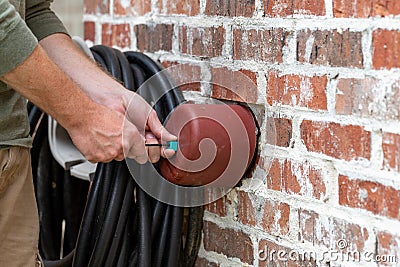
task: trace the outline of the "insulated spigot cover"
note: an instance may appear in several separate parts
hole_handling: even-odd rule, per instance
[[[240,105],[212,104],[182,104],[175,109],[170,115],[165,126],[170,132],[178,136],[179,145],[175,156],[170,159],[164,159],[160,160],[160,171],[164,178],[171,182],[179,185],[192,186],[200,186],[215,182],[220,184],[229,183],[229,177],[237,175],[243,175],[248,167],[252,160],[256,149],[257,135],[257,128],[255,120],[251,110],[246,107]]]

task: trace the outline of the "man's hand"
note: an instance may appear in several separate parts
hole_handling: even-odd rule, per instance
[[[141,134],[145,143],[157,143],[176,140],[177,138],[166,131],[160,122],[155,112],[149,104],[140,96],[128,90],[93,63],[73,42],[67,35],[61,34],[53,34],[40,41],[40,45],[46,51],[49,56],[79,87],[84,92],[95,102],[117,112],[126,116],[123,138],[125,156],[134,158],[139,162],[143,162],[141,153],[147,153],[151,162],[157,162],[160,156],[168,158],[175,154],[173,150],[157,147],[151,147],[145,148],[141,145],[134,145],[130,139],[138,140],[135,136],[137,131]],[[64,57],[67,53],[68,57]]]
[[[24,62],[0,78],[5,82],[59,122],[69,133],[74,143],[86,158],[92,162],[109,161],[113,159],[122,160],[124,156],[124,150],[126,156],[134,158],[139,163],[144,163],[150,158],[153,162],[158,159],[160,154],[166,156],[167,152],[161,153],[160,149],[151,149],[148,154],[145,145],[145,129],[141,132],[138,127],[127,120],[123,114],[93,101],[79,88],[75,82],[52,61],[39,45]],[[155,139],[150,142],[158,141],[162,134],[163,128],[157,118],[150,112],[149,118],[143,119],[150,131],[154,132]],[[139,109],[148,110],[149,107],[140,102]],[[118,110],[125,107],[121,101]],[[115,90],[115,92],[124,92],[128,90]],[[167,138],[175,138],[167,134]]]
[[[108,162],[112,160],[124,160],[124,146],[132,152],[130,156],[143,165],[147,160],[147,154],[144,148],[144,137],[140,133],[135,126],[131,124],[126,126],[126,131],[123,131],[128,135],[124,144],[122,137],[124,121],[124,116],[101,105],[95,104],[93,108],[88,112],[78,121],[67,128],[67,130],[74,144],[87,159],[92,162]]]

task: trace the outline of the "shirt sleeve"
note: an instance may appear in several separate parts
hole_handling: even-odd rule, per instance
[[[51,9],[50,6],[53,1],[51,0],[26,0],[26,15],[25,20],[28,26],[39,41],[44,38],[52,34],[57,33],[63,33],[69,35],[66,29],[60,20],[56,15]]]
[[[0,0],[0,76],[2,76],[22,63],[33,51],[37,44],[37,40],[14,7],[8,0]]]

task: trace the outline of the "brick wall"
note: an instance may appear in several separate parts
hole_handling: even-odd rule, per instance
[[[396,266],[400,263],[373,263],[373,257],[396,256],[400,261],[400,68],[400,2],[395,0],[180,0],[86,0],[84,11],[85,39],[93,43],[114,46],[124,50],[144,51],[167,66],[182,64],[183,73],[205,82],[184,87],[186,96],[195,99],[214,98],[246,101],[260,114],[262,129],[259,160],[252,176],[263,180],[264,184],[257,188],[248,186],[249,177],[223,198],[208,205],[204,220],[203,240],[196,266]],[[208,84],[222,70],[235,74],[239,72],[249,77],[257,85],[251,89],[235,82],[243,97],[239,100],[236,95]],[[271,143],[268,136],[271,117],[278,137]],[[312,254],[312,259],[301,259],[301,254]],[[349,253],[354,259],[347,260]]]

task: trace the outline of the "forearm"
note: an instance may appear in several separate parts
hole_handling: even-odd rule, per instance
[[[74,82],[78,84],[81,89],[94,101],[110,108],[117,109],[123,106],[119,101],[128,101],[125,97],[125,89],[121,84],[104,72],[75,45],[69,36],[62,34],[55,34],[50,36],[49,36],[40,41],[40,44],[50,57],[64,72],[68,74]],[[124,112],[124,110],[119,110],[120,112]],[[126,98],[129,98],[127,93]]]
[[[176,137],[165,131],[158,118],[156,113],[148,103],[139,95],[128,90],[121,84],[105,72],[83,53],[73,42],[70,37],[63,34],[54,34],[41,40],[40,44],[49,55],[50,57],[81,89],[87,95],[95,102],[120,113],[126,115],[128,121],[133,124],[139,129],[149,131],[158,139],[167,141],[172,140],[176,140]],[[174,151],[167,152],[163,149],[163,156],[173,155]]]
[[[89,115],[91,108],[94,104],[76,85],[63,71],[54,64],[40,46],[37,46],[29,57],[21,64],[1,77],[0,79],[9,85],[17,91],[53,117],[66,128],[76,127],[75,124],[81,122],[80,118],[85,115]]]
[[[104,71],[97,65],[76,46],[69,36],[62,34],[54,34],[41,40],[40,44],[49,55],[52,60],[66,73],[70,76],[73,81],[78,84],[81,89],[95,102],[123,114],[129,113],[129,120],[139,128],[150,126],[152,132],[158,137],[160,137],[161,126],[157,117],[151,106],[140,96],[128,90],[120,83]],[[154,123],[154,125],[148,125]]]

